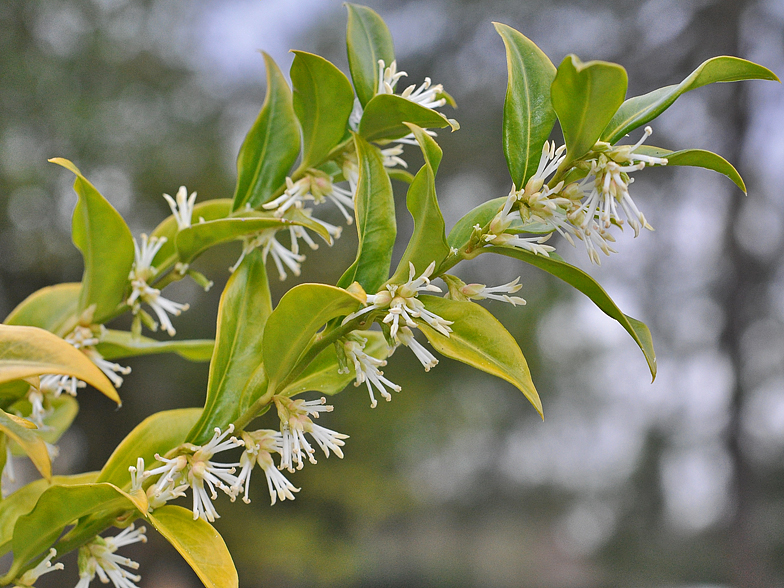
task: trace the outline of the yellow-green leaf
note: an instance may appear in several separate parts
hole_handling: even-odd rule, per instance
[[[163,353],[174,353],[188,360],[199,362],[209,361],[213,351],[214,341],[209,339],[201,340],[178,340],[160,341],[142,336],[135,336],[130,332],[108,329],[101,335],[101,341],[96,348],[104,358],[113,360],[121,358]]]
[[[280,394],[291,396],[308,391],[315,391],[323,394],[332,395],[339,393],[355,378],[354,366],[349,364],[347,373],[339,373],[340,366],[335,348],[332,344],[322,351],[297,378],[288,385]],[[378,359],[384,359],[388,356],[389,348],[383,333],[376,331],[354,331],[352,333],[368,339],[363,352]]]
[[[43,288],[33,293],[20,303],[6,318],[4,323],[10,325],[35,326],[62,336],[67,335],[61,330],[77,312],[81,283],[62,283],[56,285]]]
[[[390,140],[401,138],[407,135],[411,132],[405,123],[411,123],[424,128],[442,128],[450,126],[453,131],[459,130],[459,124],[455,121],[434,110],[411,101],[401,96],[390,94],[379,94],[369,101],[362,115],[358,131],[361,136],[369,141]]]
[[[207,588],[238,588],[238,576],[230,554],[220,534],[207,522],[201,519],[193,520],[192,512],[181,507],[172,505],[167,505],[155,510],[148,518],[155,528],[184,558]]]
[[[0,581],[1,586],[15,577],[31,559],[37,556],[50,547],[58,539],[65,527],[82,517],[98,511],[120,510],[125,509],[134,510],[136,507],[132,499],[114,485],[97,483],[91,484],[64,486],[52,486],[42,493],[33,509],[28,513],[19,517],[14,527],[12,542],[14,561],[8,573]]]
[[[142,456],[148,469],[155,461],[155,453],[163,454],[184,442],[188,433],[201,414],[201,408],[184,408],[158,412],[146,418],[131,431],[116,448],[102,469],[96,482],[109,482],[121,488],[130,487],[130,476],[128,468],[136,465],[137,459]]]
[[[326,323],[335,318],[349,314],[359,309],[363,301],[344,289],[323,284],[300,284],[287,292],[269,317],[263,333],[263,360],[269,382],[281,382],[295,365],[316,334]]]
[[[45,330],[34,327],[0,325],[0,383],[45,374],[59,374],[73,376],[90,384],[116,402],[121,405],[119,396],[109,380],[85,355],[60,338]]]
[[[0,556],[10,551],[14,526],[19,517],[28,513],[32,510],[42,493],[52,485],[73,485],[93,483],[99,472],[88,472],[69,476],[53,476],[50,481],[42,478],[29,483],[7,497],[0,502]]]
[[[32,462],[44,478],[51,479],[51,463],[46,445],[38,433],[34,424],[30,422],[0,410],[0,431],[16,442]]]
[[[533,405],[539,414],[543,416],[541,401],[531,379],[531,375],[526,361],[515,339],[493,315],[481,306],[472,302],[423,295],[419,297],[427,309],[446,320],[453,321],[449,338],[434,330],[422,320],[417,320],[418,325],[435,349],[446,356],[501,378],[517,387]]]

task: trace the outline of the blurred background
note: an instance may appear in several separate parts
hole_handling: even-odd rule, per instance
[[[652,385],[642,355],[620,326],[554,278],[509,259],[466,263],[456,272],[466,280],[497,284],[521,275],[527,307],[487,304],[520,341],[544,404],[545,422],[512,386],[444,359],[426,377],[411,354],[397,353],[385,371],[404,391],[370,411],[366,390],[350,388],[334,398],[335,410],[324,424],[350,435],[344,460],[324,459],[290,477],[302,490],[295,501],[269,506],[261,472],[256,472],[251,506],[220,500],[218,527],[235,558],[243,587],[605,587],[784,586],[784,195],[784,92],[773,82],[713,85],[685,95],[656,122],[650,144],[671,148],[711,148],[736,164],[748,184],[748,198],[724,177],[702,170],[663,168],[638,173],[631,193],[657,232],[618,240],[620,253],[591,268],[584,253],[558,242],[563,255],[598,278],[625,312],[648,323],[657,349],[660,375]],[[70,157],[125,217],[135,235],[150,230],[169,212],[161,193],[174,194],[182,183],[205,199],[232,196],[237,150],[264,97],[263,48],[287,71],[292,47],[322,54],[347,72],[344,7],[332,0],[5,0],[0,3],[0,312],[4,315],[34,290],[49,284],[81,279],[81,257],[70,241],[73,175],[45,161],[52,156]],[[642,2],[533,0],[367,0],[386,20],[394,36],[398,64],[415,84],[428,75],[456,98],[461,131],[438,136],[446,155],[436,182],[448,228],[470,207],[507,193],[510,184],[501,147],[501,115],[506,83],[505,50],[490,21],[506,22],[534,40],[557,64],[567,53],[619,62],[629,70],[629,96],[678,82],[707,57],[726,53],[756,60],[781,75],[784,71],[784,0],[649,0]],[[93,390],[80,392],[81,413],[61,444],[56,469],[62,473],[100,468],[117,442],[141,419],[161,409],[201,405],[208,366],[165,356],[136,360],[120,392],[125,402],[120,411]],[[166,291],[174,300],[191,302],[191,310],[175,321],[179,337],[212,337],[219,294],[240,249],[235,243],[208,253],[197,264],[217,285],[207,295],[185,280]],[[150,530],[150,544],[127,553],[141,562],[142,587],[185,588],[201,585],[175,551]],[[350,226],[335,246],[310,253],[301,279],[334,283],[353,257],[354,231]],[[65,573],[47,576],[49,587],[76,584],[73,556]],[[405,186],[398,185],[400,235],[411,229],[403,203]],[[273,272],[276,298],[296,281],[278,284]],[[406,155],[415,171],[420,161],[412,147]]]

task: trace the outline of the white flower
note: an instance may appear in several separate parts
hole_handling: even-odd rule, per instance
[[[330,451],[342,459],[343,455],[341,448],[348,436],[325,428],[312,422],[312,418],[318,418],[320,412],[331,412],[333,407],[325,404],[326,398],[312,401],[306,401],[301,399],[293,400],[287,397],[277,395],[273,397],[281,424],[282,441],[280,469],[286,469],[293,473],[295,463],[298,470],[304,466],[304,456],[313,464],[317,462],[314,456],[315,450],[306,439],[305,433],[309,434],[321,448],[327,458],[330,454]]]
[[[398,337],[401,343],[411,349],[424,368],[426,372],[438,364],[438,359],[417,341],[412,330],[406,326],[403,326],[398,333]]]
[[[647,165],[667,165],[667,159],[642,155],[634,153],[652,133],[652,129],[648,125],[645,129],[643,137],[636,144],[608,147],[594,159],[590,160],[591,166],[590,175],[578,185],[587,197],[578,210],[569,215],[588,235],[592,231],[595,219],[602,228],[607,229],[614,223],[621,227],[627,221],[637,237],[642,228],[653,230],[630,196],[628,188],[633,181],[627,174],[643,169]],[[619,205],[625,217],[625,222],[619,213]]]
[[[163,196],[167,201],[176,220],[179,231],[191,226],[193,211],[197,193],[193,192],[189,197],[185,186],[181,186],[176,195],[176,200],[169,195],[164,193]]]
[[[343,347],[347,357],[353,363],[355,371],[355,387],[365,383],[369,392],[371,403],[371,408],[375,408],[377,404],[373,390],[374,385],[385,400],[391,401],[391,394],[386,390],[385,386],[397,392],[401,392],[401,387],[384,377],[382,372],[378,368],[388,364],[385,360],[372,357],[363,351],[368,340],[353,334],[343,341]]]
[[[301,272],[301,263],[305,260],[305,256],[294,252],[287,249],[276,240],[275,235],[278,230],[273,228],[265,230],[253,237],[246,239],[241,256],[233,266],[229,268],[232,272],[236,270],[246,255],[257,248],[262,248],[263,260],[266,264],[268,254],[271,254],[273,260],[279,273],[279,279],[282,281],[286,279],[287,275],[284,269],[284,264],[295,276],[299,276]]]
[[[508,296],[522,289],[522,285],[518,283],[520,279],[519,277],[509,283],[493,287],[487,287],[486,285],[474,283],[463,286],[459,291],[470,300],[477,300],[492,299],[510,303],[514,306],[518,304],[523,305],[527,303],[523,298],[516,296]]]
[[[75,397],[78,389],[86,387],[86,383],[79,380],[73,376],[61,375],[44,375],[40,377],[40,384],[39,389],[46,394],[50,394],[54,397],[58,397],[63,391]]]
[[[286,182],[287,188],[281,196],[261,206],[267,210],[274,210],[275,217],[282,217],[291,207],[302,208],[304,201],[310,200],[319,205],[328,199],[333,202],[343,215],[347,224],[353,223],[353,217],[347,210],[353,210],[353,199],[355,186],[350,186],[348,190],[334,184],[330,176],[324,173],[313,170],[294,183],[291,178],[287,177]]]
[[[115,553],[120,547],[138,542],[146,543],[145,527],[140,527],[137,531],[133,524],[115,537],[103,537],[97,536],[91,541],[80,548],[78,560],[80,579],[76,588],[86,588],[97,574],[100,581],[105,584],[111,581],[116,588],[137,588],[135,582],[140,581],[141,577],[131,573],[123,567],[135,570],[139,567],[138,563]]]
[[[17,581],[15,588],[28,588],[33,586],[38,578],[43,575],[51,572],[64,569],[64,565],[61,563],[52,564],[51,561],[57,554],[55,549],[51,548],[47,556],[37,565],[23,574]]]
[[[226,439],[235,429],[232,424],[222,433],[216,427],[213,438],[203,446],[192,446],[188,448],[188,453],[166,458],[156,454],[155,458],[164,464],[144,473],[144,477],[160,475],[159,479],[148,491],[148,495],[151,499],[151,506],[155,508],[164,502],[182,494],[185,489],[191,487],[193,494],[193,520],[200,518],[212,522],[219,516],[211,501],[217,498],[216,488],[221,490],[233,499],[235,495],[232,487],[237,485],[238,479],[234,474],[237,463],[223,464],[212,461],[214,454],[242,446],[243,442],[234,437]],[[135,475],[138,483],[138,473],[132,472],[132,483]]]
[[[147,284],[157,273],[157,269],[151,266],[155,256],[166,241],[165,237],[158,238],[154,237],[148,239],[147,235],[141,234],[141,247],[134,239],[135,253],[135,262],[129,276],[133,290],[126,302],[135,316],[140,312],[142,302],[148,304],[153,310],[157,316],[161,326],[170,336],[174,336],[176,332],[167,314],[178,316],[190,307],[187,303],[183,304],[174,302],[161,296],[160,290],[153,288]],[[157,328],[157,324],[153,325]]]
[[[452,321],[446,320],[426,309],[424,305],[417,297],[420,291],[442,292],[440,288],[431,284],[429,278],[435,269],[435,261],[433,261],[418,278],[414,278],[416,271],[413,263],[409,262],[409,278],[407,282],[401,285],[389,284],[375,295],[367,295],[367,302],[372,303],[363,309],[344,318],[343,324],[357,317],[377,309],[389,309],[382,322],[390,325],[390,335],[396,342],[400,342],[397,337],[401,319],[404,324],[412,328],[417,328],[413,318],[419,318],[442,334],[448,337],[451,330]]]
[[[123,382],[123,378],[119,374],[127,375],[131,373],[131,368],[104,359],[98,351],[92,348],[82,350],[94,364],[101,369],[106,376],[110,379],[115,387],[120,387]],[[173,330],[169,334],[173,334]]]
[[[272,458],[272,453],[281,453],[283,446],[283,436],[279,431],[265,430],[259,430],[251,432],[243,432],[242,436],[245,444],[245,450],[240,459],[240,473],[237,477],[237,482],[232,488],[235,495],[244,490],[243,501],[250,504],[249,491],[250,478],[253,468],[257,463],[265,473],[272,506],[278,498],[282,501],[286,499],[294,500],[293,492],[299,492],[300,488],[294,487],[276,467]]]
[[[433,85],[430,78],[426,77],[423,83],[418,87],[414,84],[407,87],[399,96],[418,104],[426,108],[434,109],[442,106],[446,104],[446,98],[437,98],[438,95],[443,93],[443,87],[441,84]],[[396,61],[393,61],[389,67],[385,67],[385,60],[379,60],[379,81],[378,94],[394,94],[397,83],[401,77],[408,75],[404,71],[397,72]]]

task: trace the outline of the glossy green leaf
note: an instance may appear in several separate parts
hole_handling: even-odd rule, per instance
[[[215,348],[210,365],[205,405],[201,417],[188,435],[188,441],[201,445],[211,438],[215,427],[223,429],[241,415],[242,406],[241,396],[246,384],[254,371],[262,361],[262,343],[265,324],[273,310],[262,252],[257,250],[248,254],[231,276],[222,294],[219,306]]]
[[[641,96],[632,97],[623,103],[602,132],[601,139],[614,144],[631,131],[654,119],[672,105],[679,96],[689,91],[711,83],[758,79],[779,81],[778,77],[767,68],[740,58],[728,56],[718,56],[705,61],[679,84],[663,87]]]
[[[0,556],[10,551],[14,527],[18,518],[23,515],[28,514],[34,507],[42,493],[52,485],[67,485],[86,484],[94,482],[98,472],[89,472],[70,476],[53,476],[50,481],[42,478],[29,483],[13,493],[0,502]]]
[[[0,383],[21,379],[32,376],[47,374],[60,374],[73,376],[90,384],[120,405],[120,399],[115,389],[100,369],[81,352],[52,333],[35,327],[0,325]]]
[[[718,154],[706,150],[696,149],[688,149],[676,151],[670,151],[666,149],[651,146],[643,145],[636,149],[634,153],[658,157],[667,158],[669,166],[685,166],[700,167],[718,172],[726,176],[731,180],[745,193],[746,189],[745,183],[734,166]]]
[[[170,215],[159,224],[151,234],[151,237],[165,238],[166,242],[162,246],[153,260],[153,266],[157,268],[174,264],[178,259],[176,245],[176,239],[179,228],[174,216]],[[232,199],[214,199],[196,203],[194,207],[191,220],[193,224],[226,218],[231,212]]]
[[[246,137],[240,149],[237,162],[238,175],[234,196],[233,210],[237,210],[247,204],[254,209],[269,200],[272,195],[284,182],[300,151],[300,130],[294,111],[291,92],[285,78],[275,62],[268,54],[263,53],[267,74],[267,91],[261,111]]]
[[[134,261],[134,248],[132,235],[127,225],[120,215],[70,161],[60,158],[53,158],[51,162],[59,164],[72,172],[77,176],[73,187],[79,198],[73,215],[72,230],[73,242],[82,253],[84,261],[84,271],[78,309],[82,311],[95,304],[94,321],[100,323],[112,314],[121,302],[128,282],[128,276]]]
[[[309,345],[314,336],[330,320],[357,311],[362,305],[362,300],[343,289],[323,284],[301,284],[290,289],[281,299],[278,305],[269,317],[263,333],[263,358],[269,382],[279,382],[283,380]]]
[[[281,394],[291,396],[308,391],[315,391],[323,394],[332,395],[339,393],[351,382],[355,379],[354,367],[350,365],[346,373],[339,373],[340,366],[335,348],[333,344],[322,351],[294,381],[283,390]],[[378,359],[384,359],[388,356],[389,348],[383,333],[376,331],[353,331],[353,333],[367,339],[364,352]]]
[[[317,233],[331,244],[331,237],[322,224],[315,221],[298,209],[288,211],[284,218],[277,218],[271,213],[255,213],[251,216],[233,217],[198,223],[180,231],[176,238],[176,244],[180,259],[184,263],[189,263],[199,255],[211,247],[223,243],[255,234],[267,229],[282,229],[294,225],[303,226]]]
[[[567,149],[566,158],[561,167],[565,168],[567,164],[578,159],[592,149],[604,129],[623,102],[627,87],[627,75],[625,69],[617,64],[600,61],[581,62],[575,55],[569,55],[564,58],[558,69],[551,87],[551,98],[553,106],[561,125]]]
[[[353,108],[354,94],[351,84],[344,74],[330,62],[320,56],[300,51],[293,51],[295,56],[290,73],[294,91],[293,98],[293,106],[303,131],[303,154],[299,169],[303,170],[321,163],[334,147],[341,142],[346,132],[348,120]]]
[[[453,321],[449,338],[434,330],[422,320],[417,319],[418,326],[424,333],[433,347],[441,354],[503,379],[517,387],[526,397],[541,415],[543,415],[541,401],[531,379],[531,375],[525,359],[515,339],[491,313],[477,303],[425,295],[418,297],[428,310],[447,320]]]
[[[557,119],[551,103],[550,88],[557,70],[548,57],[529,39],[511,27],[500,23],[494,23],[496,30],[502,38],[506,49],[508,82],[504,105],[503,128],[503,147],[510,175],[517,188],[522,188],[537,169],[544,143],[548,138]]]
[[[482,252],[492,252],[521,260],[546,271],[566,282],[587,296],[606,314],[620,323],[636,342],[642,351],[648,364],[653,379],[655,379],[657,369],[656,358],[650,331],[645,324],[622,313],[614,302],[600,285],[589,275],[578,268],[552,257],[546,257],[519,249],[499,247],[483,248]]]
[[[16,442],[32,462],[44,478],[51,479],[51,463],[46,445],[36,430],[35,424],[0,410],[0,431]]]
[[[434,261],[437,268],[448,255],[450,250],[445,237],[445,223],[439,205],[435,188],[435,171],[438,167],[442,153],[435,141],[420,128],[411,125],[412,130],[423,152],[425,163],[408,189],[406,201],[408,209],[414,219],[414,230],[396,271],[390,281],[396,283],[402,283],[408,279],[410,262],[415,266],[418,275]]]
[[[158,412],[148,417],[136,426],[115,449],[100,472],[96,482],[109,482],[121,488],[130,486],[130,476],[128,468],[136,465],[137,459],[142,456],[148,470],[155,461],[155,453],[163,454],[184,442],[188,433],[202,413],[200,408],[186,408]]]
[[[167,505],[157,509],[148,518],[155,528],[184,558],[207,588],[238,588],[238,576],[230,554],[220,534],[207,522],[201,519],[193,520],[191,511],[178,506]]]
[[[349,67],[357,97],[363,107],[370,101],[377,92],[379,85],[379,60],[383,60],[386,67],[395,60],[393,41],[389,30],[381,17],[374,11],[368,7],[356,4],[345,3],[348,12],[347,33],[347,47]]]
[[[81,283],[64,283],[40,289],[29,296],[18,305],[6,318],[4,323],[10,325],[35,326],[60,335],[67,335],[59,330],[76,315],[81,287]]]
[[[95,512],[115,509],[120,510],[125,509],[132,510],[136,507],[130,497],[111,484],[86,484],[69,486],[52,486],[42,493],[33,509],[28,513],[19,517],[14,527],[12,543],[14,561],[7,575],[0,579],[0,584],[4,584],[15,577],[20,570],[32,559],[50,547],[58,538],[66,527],[82,517]]]
[[[180,340],[160,341],[142,336],[135,337],[131,332],[108,329],[101,335],[101,341],[96,348],[103,357],[110,360],[145,355],[165,353],[174,353],[188,360],[200,362],[209,361],[212,355],[214,344],[214,340]]]
[[[394,197],[390,180],[385,170],[382,157],[378,149],[357,135],[354,136],[359,163],[359,178],[354,200],[356,224],[358,235],[357,257],[338,282],[338,286],[345,288],[356,280],[368,293],[375,293],[388,278],[396,232]]]
[[[398,95],[386,94],[381,94],[372,98],[364,110],[358,129],[359,134],[369,141],[388,140],[400,138],[407,135],[411,132],[405,123],[411,123],[424,128],[443,128],[449,126],[455,131],[459,129],[459,124],[455,121],[434,110],[420,105]]]

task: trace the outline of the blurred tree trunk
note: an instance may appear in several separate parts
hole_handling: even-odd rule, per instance
[[[723,274],[716,286],[716,298],[722,306],[725,322],[720,341],[721,348],[731,362],[734,378],[728,425],[726,433],[726,446],[732,465],[731,508],[725,548],[731,583],[738,588],[762,588],[776,585],[754,520],[760,504],[760,484],[742,445],[742,418],[748,380],[744,365],[741,343],[744,333],[756,319],[766,314],[765,284],[773,278],[774,262],[766,263],[743,248],[736,231],[738,215],[747,197],[738,190],[732,190],[726,221],[723,249]],[[709,54],[741,55],[741,22],[744,12],[755,3],[748,0],[724,0],[705,9],[697,24],[705,29],[700,37],[716,45],[710,48]],[[741,152],[747,127],[746,85],[742,84],[727,86],[722,112],[726,139],[724,155],[732,162],[742,163]],[[754,186],[754,180],[741,169],[740,173]]]

